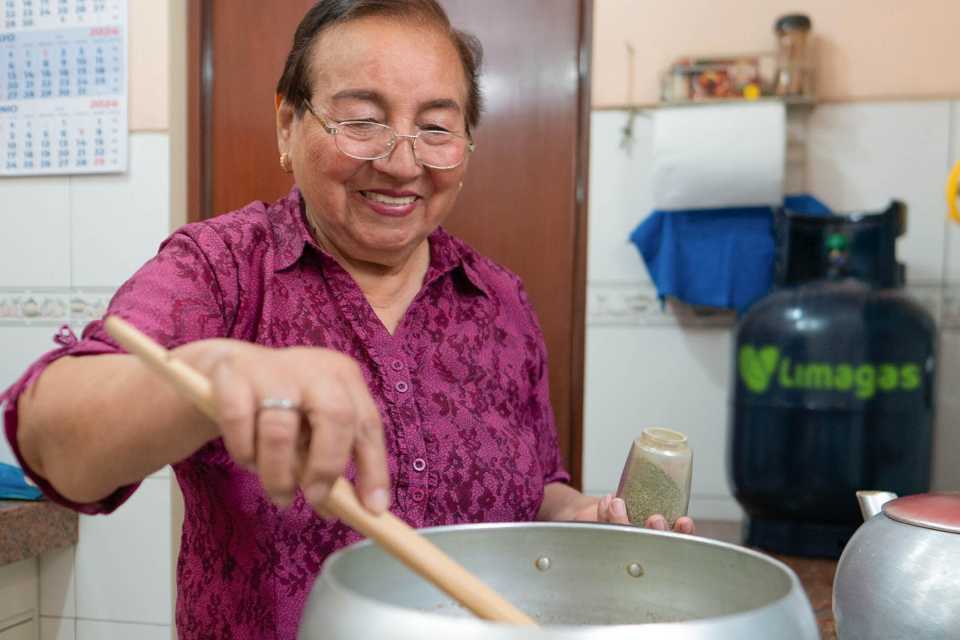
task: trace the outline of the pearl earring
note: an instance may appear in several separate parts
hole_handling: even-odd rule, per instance
[[[292,169],[290,161],[290,158],[288,153],[285,152],[280,155],[279,161],[281,169],[286,173],[292,173]]]

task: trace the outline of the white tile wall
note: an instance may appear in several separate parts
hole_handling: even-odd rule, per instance
[[[652,210],[651,179],[653,162],[652,149],[652,121],[648,114],[642,112],[634,118],[632,141],[626,149],[621,146],[623,142],[623,130],[629,119],[625,111],[595,112],[592,119],[589,192],[588,279],[592,281],[635,281],[650,283],[649,276],[637,250],[628,240],[630,234],[637,225]]]
[[[682,330],[675,325],[637,329],[626,327],[599,327],[588,330],[586,356],[587,363],[584,448],[584,489],[590,493],[606,493],[615,489],[631,443],[646,426],[661,426],[687,433],[694,457],[691,515],[702,518],[739,518],[740,512],[734,503],[726,479],[725,456],[726,445],[730,330],[721,328],[699,328]]]
[[[65,177],[32,177],[28,178],[3,178],[0,182],[0,226],[4,231],[0,235],[0,287],[64,287],[70,284],[70,225],[69,180]]]
[[[948,243],[947,251],[946,280],[954,282],[960,282],[960,224],[949,220],[946,224]],[[950,152],[947,166],[951,168],[960,160],[960,101],[955,101],[951,103]],[[947,171],[944,171],[942,179],[945,185]]]
[[[960,465],[957,464],[960,459],[960,395],[956,392],[960,385],[960,331],[946,330],[941,333],[939,346],[940,352],[938,375],[938,387],[937,425],[934,441],[934,448],[932,478],[932,488],[940,490],[960,491]]]
[[[171,625],[153,625],[83,620],[78,620],[76,640],[170,640],[171,634]]]
[[[0,180],[0,225],[13,233],[0,233],[0,303],[35,294],[64,303],[63,317],[32,318],[0,308],[0,387],[6,388],[42,353],[54,347],[52,337],[63,320],[79,326],[100,312],[111,291],[156,252],[158,244],[169,233],[169,137],[162,133],[133,133],[130,138],[130,171],[125,175]],[[41,619],[40,632],[42,640],[61,640],[125,638],[170,638],[172,629],[170,468],[165,467],[151,476],[129,502],[109,517],[81,517],[79,546],[45,555],[40,562]],[[5,438],[0,438],[0,462],[15,462]]]
[[[730,333],[728,320],[719,322],[719,327],[682,329],[670,311],[662,311],[650,295],[650,279],[639,253],[628,240],[630,232],[651,212],[652,122],[648,114],[642,112],[633,119],[631,144],[625,149],[623,131],[630,118],[625,111],[595,111],[591,125],[591,168],[588,264],[588,298],[594,307],[607,305],[608,309],[593,308],[587,332],[584,422],[584,490],[595,495],[614,491],[631,442],[645,426],[662,425],[686,432],[695,450],[694,481],[691,514],[701,518],[739,519],[742,515],[727,486],[724,451],[726,444],[726,382]]]
[[[168,465],[163,467],[148,477],[155,479],[168,479],[172,477],[172,468]]]
[[[807,188],[837,211],[880,210],[894,197],[908,204],[908,233],[899,241],[898,254],[907,265],[908,280],[924,282],[941,280],[943,271],[944,239],[944,217],[943,188],[948,160],[951,105],[945,101],[819,105],[812,111],[807,135]]]
[[[7,439],[0,437],[0,463],[16,465],[17,463],[16,459],[13,454],[13,450],[7,442]]]
[[[147,260],[155,254],[160,243],[169,233],[170,200],[169,136],[165,133],[136,133],[130,135],[130,166],[127,174],[76,177],[71,179],[70,190],[71,209],[73,214],[72,243],[72,283],[74,287],[116,287],[128,278]]]
[[[956,162],[960,161],[960,119],[960,100],[956,100],[951,103],[951,111],[952,115],[951,124],[951,148],[950,165],[953,166]]]
[[[960,455],[960,396],[955,392],[960,386],[960,336],[958,318],[954,315],[945,314],[946,329],[941,333],[940,340],[939,385],[937,427],[934,443],[933,476],[932,481],[933,488],[939,490],[960,491],[960,466],[956,463]],[[948,243],[945,270],[947,282],[954,287],[946,294],[956,301],[960,292],[957,287],[960,282],[960,224],[948,220],[946,224]],[[960,159],[960,100],[951,103],[951,145],[948,166],[952,168]]]
[[[3,356],[0,360],[0,387],[5,389],[22,375],[27,367],[40,355],[58,346],[53,340],[58,327],[49,325],[39,326],[12,326],[6,327],[0,326],[0,352]]]
[[[76,557],[77,614],[81,621],[86,619],[170,625],[172,600],[170,590],[171,542],[170,513],[170,480],[166,478],[146,479],[129,501],[109,516],[81,516]],[[81,625],[79,637],[84,637]]]
[[[52,339],[57,327],[51,326],[0,326],[0,389],[4,390],[21,376],[30,363],[40,355],[56,346]],[[0,461],[9,464],[15,464],[14,456],[5,437],[0,437]]]
[[[651,121],[641,116],[634,121],[634,143],[629,156],[619,147],[627,113],[604,111],[592,114],[588,282],[588,298],[595,307],[588,316],[584,418],[584,489],[596,495],[614,490],[630,441],[645,425],[660,424],[687,432],[695,449],[692,515],[702,518],[738,519],[742,513],[731,495],[726,473],[727,405],[731,328],[720,317],[713,328],[659,312],[646,292],[647,272],[626,237],[650,211]],[[956,461],[960,446],[960,402],[952,391],[960,386],[960,302],[960,226],[944,220],[943,184],[952,161],[960,160],[960,101],[818,105],[807,113],[791,113],[791,142],[787,170],[789,191],[806,190],[839,211],[882,208],[892,196],[909,204],[909,228],[897,251],[907,265],[909,278],[930,300],[931,308],[945,308],[955,330],[941,332],[940,385],[933,486],[960,489],[960,473]],[[953,287],[945,300],[940,287],[945,278]]]
[[[50,337],[64,320],[76,329],[100,313],[109,294],[155,252],[161,240],[170,232],[170,163],[169,134],[162,132],[133,132],[129,139],[129,172],[119,175],[0,179],[0,388],[5,388],[40,354],[53,346]],[[172,629],[170,468],[164,468],[146,480],[136,495],[113,516],[81,517],[78,547],[45,555],[40,561],[41,614],[39,636],[43,640],[117,640],[121,639],[168,640],[175,635]],[[67,317],[26,315],[10,301],[25,291],[61,301]],[[166,8],[160,9],[164,21],[139,21],[160,41],[167,40]],[[138,0],[131,4],[131,13],[155,13],[155,0]],[[0,436],[0,462],[14,462],[5,439]],[[166,107],[153,110],[161,119],[152,118],[165,129]],[[159,55],[156,66],[165,72],[166,56]],[[141,74],[145,86],[157,83]],[[165,104],[150,95],[153,104]]]

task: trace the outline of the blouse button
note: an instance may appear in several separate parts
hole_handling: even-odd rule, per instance
[[[412,492],[412,496],[413,500],[419,502],[424,500],[425,496],[425,492],[420,489],[414,489]]]
[[[403,393],[407,392],[410,386],[404,381],[400,381],[396,383],[395,388],[398,392]]]
[[[413,462],[413,466],[414,470],[418,472],[422,472],[426,467],[426,461],[422,458],[416,458]]]
[[[394,371],[398,371],[398,372],[402,370],[404,365],[403,364],[400,360],[393,360],[392,364],[391,362],[391,367]]]

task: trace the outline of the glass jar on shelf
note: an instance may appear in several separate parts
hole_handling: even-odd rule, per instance
[[[777,70],[773,89],[775,94],[782,97],[813,97],[812,37],[811,33],[812,23],[808,16],[801,14],[791,14],[780,17],[775,24],[775,32],[777,36]]]
[[[689,503],[692,472],[692,452],[683,433],[664,428],[652,427],[644,430],[639,438],[633,442],[622,472],[616,496],[624,500],[631,523],[641,527],[652,514],[663,514],[671,528],[678,518],[687,514]]]

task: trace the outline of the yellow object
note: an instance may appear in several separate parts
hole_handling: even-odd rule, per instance
[[[743,97],[748,100],[757,100],[760,96],[760,87],[754,83],[750,83],[743,88]]]
[[[960,161],[958,161],[949,175],[946,188],[946,192],[947,204],[950,217],[956,222],[960,223],[960,210],[958,210],[958,188],[960,188]]]

